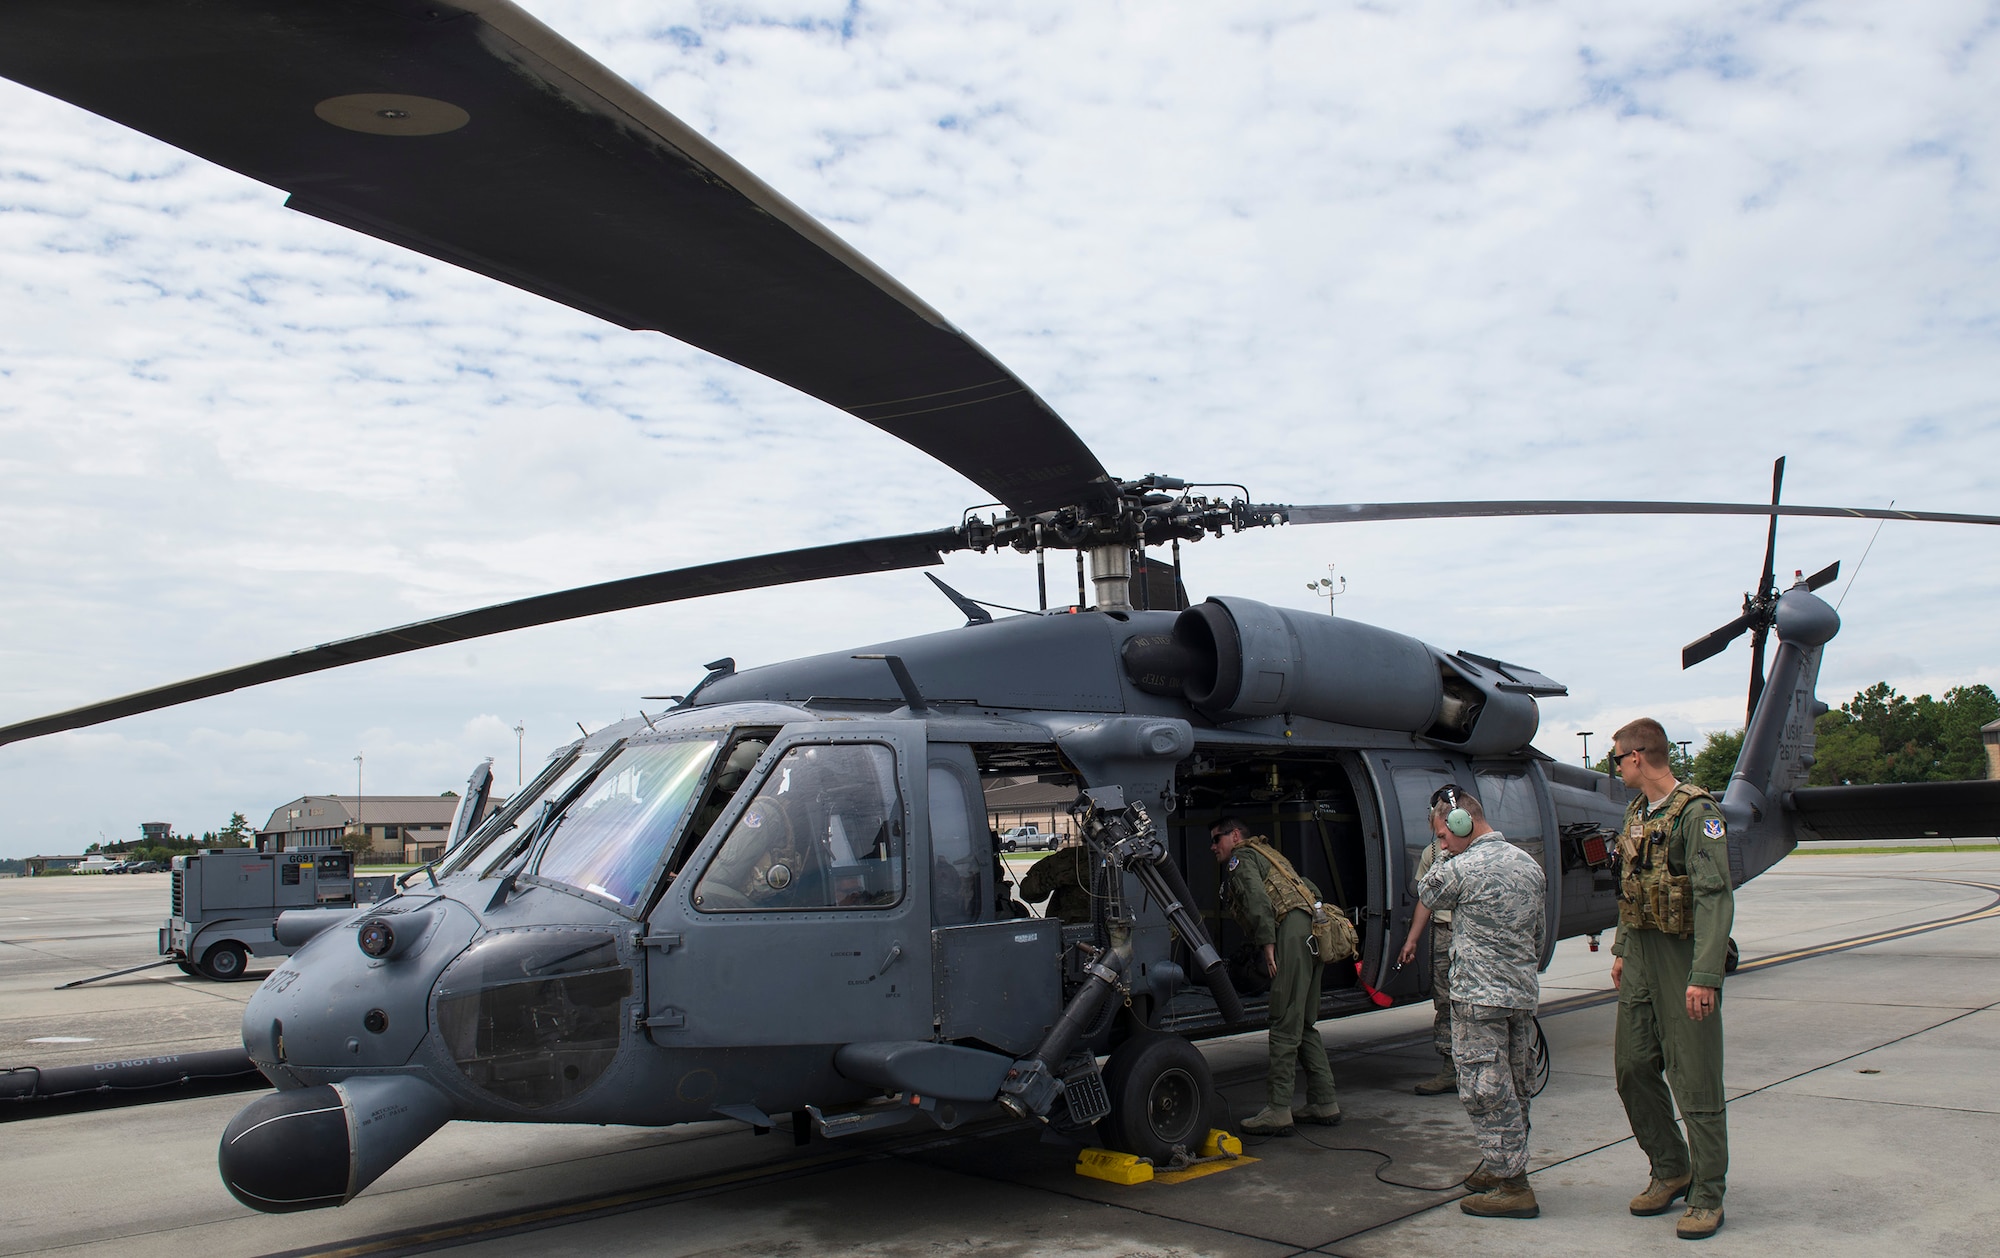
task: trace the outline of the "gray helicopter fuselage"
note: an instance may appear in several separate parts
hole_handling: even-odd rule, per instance
[[[1228,597],[1185,610],[1027,615],[739,672],[725,661],[672,711],[620,721],[558,751],[535,779],[388,902],[350,915],[278,922],[301,945],[245,1006],[245,1047],[281,1091],[248,1106],[223,1135],[222,1176],[241,1201],[269,1211],[340,1205],[449,1119],[663,1125],[720,1117],[835,1136],[923,1119],[945,1128],[982,1113],[1089,1113],[1087,1079],[1051,1075],[1061,1061],[1095,1079],[1094,1056],[1158,1030],[1190,1038],[1261,1024],[1265,1002],[1251,948],[1220,908],[1208,829],[1229,815],[1269,838],[1358,930],[1359,956],[1322,967],[1322,1018],[1427,998],[1430,964],[1394,965],[1411,920],[1430,797],[1448,781],[1479,796],[1492,823],[1547,873],[1545,963],[1559,938],[1609,929],[1617,913],[1608,849],[1629,793],[1609,777],[1534,752],[1538,697],[1563,691],[1540,672],[1360,624]],[[1738,882],[1776,861],[1793,843],[1786,796],[1809,761],[1813,677],[1838,619],[1804,588],[1786,592],[1773,679],[1725,803]],[[1055,790],[1086,837],[1088,920],[1036,916],[1018,900],[991,824],[986,792],[1030,782]]]
[[[1389,966],[1409,916],[1411,856],[1429,839],[1417,803],[1445,779],[1484,788],[1515,822],[1509,833],[1549,866],[1551,920],[1560,920],[1565,875],[1559,817],[1614,814],[1615,801],[1552,776],[1529,750],[1535,699],[1502,669],[1549,686],[1537,673],[1439,651],[1387,630],[1227,601],[1249,681],[1226,695],[1209,674],[1214,652],[1166,662],[1209,698],[1198,706],[1147,670],[1196,613],[1130,612],[1023,617],[714,677],[682,708],[597,731],[560,755],[609,761],[700,745],[695,781],[671,829],[627,834],[645,874],[609,890],[548,870],[565,818],[509,856],[506,841],[478,833],[435,877],[419,874],[398,898],[315,936],[256,992],[244,1014],[245,1045],[281,1086],[314,1086],[378,1072],[421,1075],[465,1118],[658,1124],[860,1102],[876,1090],[835,1070],[831,1050],[854,1041],[943,1039],[1026,1053],[1061,1006],[1063,930],[1053,919],[1013,918],[996,875],[980,782],[1008,769],[1087,787],[1116,786],[1167,820],[1174,853],[1212,917],[1215,878],[1205,828],[1220,813],[1272,804],[1268,831],[1362,923],[1361,969],[1328,982],[1328,1012],[1356,1004],[1357,978],[1401,1001],[1421,998],[1429,976]],[[884,815],[888,887],[861,904],[719,904],[720,881],[703,882],[759,792],[803,755],[826,747],[877,765],[869,807]],[[1183,977],[1163,915],[1141,908],[1133,988],[1154,1016],[1195,1035],[1221,1027],[1212,1014],[1175,1007]],[[750,735],[765,743],[753,770],[701,835],[692,834],[698,799],[725,748]],[[383,917],[415,934],[388,957],[369,957],[356,942],[363,921]],[[1495,712],[1457,710],[1458,747],[1436,738],[1453,687]],[[919,693],[904,693],[885,658],[898,660]],[[1253,643],[1260,619],[1290,643]],[[1310,839],[1334,818],[1338,849]],[[553,801],[566,781],[560,773],[543,791]],[[1319,799],[1288,782],[1317,781]],[[1273,702],[1308,711],[1258,713]],[[1394,718],[1412,729],[1356,723]]]

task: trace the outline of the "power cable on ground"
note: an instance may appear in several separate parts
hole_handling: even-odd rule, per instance
[[[1463,1178],[1441,1186],[1417,1184],[1389,1178],[1383,1173],[1397,1161],[1394,1155],[1383,1150],[1369,1146],[1351,1146],[1330,1144],[1314,1138],[1301,1129],[1295,1128],[1293,1134],[1318,1149],[1331,1152],[1357,1152],[1371,1154],[1382,1160],[1373,1173],[1375,1179],[1387,1185],[1425,1192],[1449,1192],[1463,1188]],[[1268,1136],[1259,1137],[1245,1135],[1244,1139],[1246,1150],[1252,1147],[1260,1147],[1282,1137]]]

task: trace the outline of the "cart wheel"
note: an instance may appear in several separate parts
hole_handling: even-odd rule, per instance
[[[218,981],[235,981],[243,978],[247,970],[247,953],[242,944],[232,941],[225,941],[211,946],[205,953],[200,963],[200,970],[208,978]]]
[[[1532,1097],[1540,1095],[1548,1083],[1551,1072],[1551,1059],[1547,1041],[1538,1018],[1531,1018],[1533,1033],[1528,1065],[1528,1095]]]
[[[1736,972],[1740,963],[1740,953],[1737,943],[1733,937],[1728,937],[1724,966],[1725,974]]]
[[[194,977],[200,976],[201,972],[195,965],[184,959],[176,959],[175,964],[180,971],[189,976]]]
[[[1098,1126],[1107,1147],[1150,1159],[1156,1165],[1168,1164],[1176,1147],[1195,1153],[1206,1130],[1213,1087],[1208,1065],[1198,1050],[1179,1036],[1148,1030],[1131,1036],[1112,1053],[1103,1072],[1112,1111]]]

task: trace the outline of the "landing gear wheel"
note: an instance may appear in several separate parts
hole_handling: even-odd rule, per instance
[[[1548,1043],[1538,1018],[1531,1018],[1533,1034],[1528,1061],[1528,1095],[1532,1097],[1540,1095],[1549,1081],[1552,1065]]]
[[[1737,942],[1730,936],[1727,940],[1727,947],[1723,969],[1726,974],[1737,972],[1740,962],[1740,954]]]
[[[1206,1129],[1213,1087],[1209,1069],[1200,1052],[1178,1036],[1145,1030],[1124,1041],[1112,1054],[1103,1072],[1111,1107],[1110,1113],[1099,1125],[1099,1133],[1107,1147],[1144,1157],[1160,1167],[1169,1164],[1177,1146],[1191,1154],[1197,1153]]]
[[[212,945],[205,953],[200,963],[201,973],[212,980],[221,981],[235,981],[244,978],[247,970],[247,953],[244,946],[231,940]]]

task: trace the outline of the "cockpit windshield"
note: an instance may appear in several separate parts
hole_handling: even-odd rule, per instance
[[[534,870],[536,875],[630,907],[635,904],[690,809],[700,785],[720,745],[717,739],[627,745],[597,771],[578,797],[546,826],[542,850]]]
[[[497,863],[511,854],[518,854],[523,842],[543,820],[542,804],[559,800],[602,758],[606,748],[583,750],[574,747],[552,759],[535,779],[506,802],[458,848],[446,856],[439,873],[447,876],[467,868],[483,854],[491,854]],[[494,871],[491,865],[480,876],[488,876]]]

